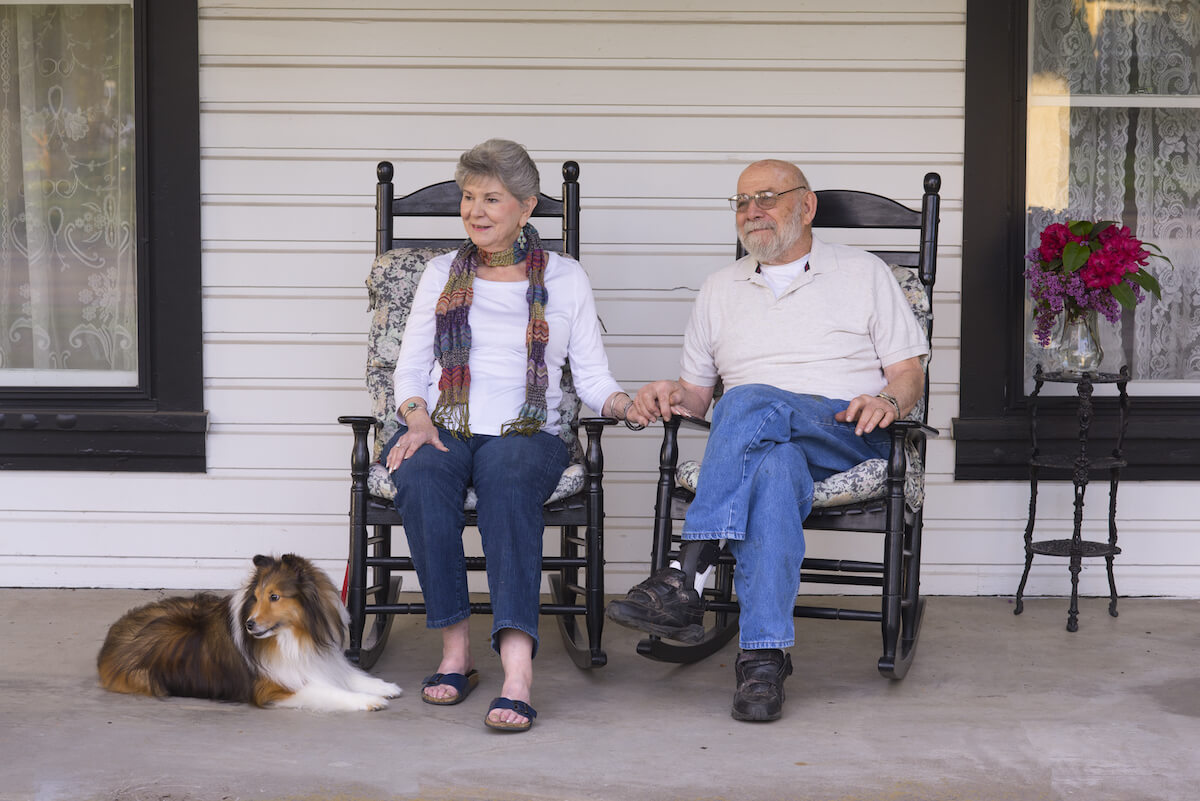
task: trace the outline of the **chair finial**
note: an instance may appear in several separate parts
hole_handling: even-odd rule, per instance
[[[570,182],[574,182],[578,180],[579,174],[580,172],[578,163],[574,161],[565,161],[562,168],[562,173],[565,181]]]
[[[935,194],[940,191],[941,183],[941,178],[939,174],[935,172],[930,172],[925,175],[923,184],[925,192],[931,194]]]
[[[394,168],[392,163],[388,161],[380,161],[377,166],[377,177],[379,183],[391,183],[394,176]]]

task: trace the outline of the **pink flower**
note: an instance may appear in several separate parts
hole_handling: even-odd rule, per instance
[[[1037,251],[1043,261],[1049,263],[1061,258],[1064,246],[1069,241],[1077,241],[1081,239],[1072,235],[1068,227],[1062,223],[1054,223],[1047,226],[1041,233],[1041,244]]]
[[[1143,243],[1132,235],[1128,227],[1112,225],[1101,231],[1096,238],[1101,248],[1091,254],[1085,267],[1080,270],[1080,274],[1086,285],[1092,288],[1108,288],[1121,282],[1127,274],[1135,274],[1149,261],[1149,254],[1143,247]]]

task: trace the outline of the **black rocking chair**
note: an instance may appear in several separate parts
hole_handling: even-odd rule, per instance
[[[805,530],[872,532],[882,534],[882,561],[869,561],[805,558],[801,570],[801,582],[880,587],[880,607],[869,610],[795,605],[794,617],[880,622],[884,650],[877,667],[885,677],[903,679],[914,656],[925,604],[919,586],[926,437],[939,433],[926,424],[929,382],[926,362],[925,394],[907,418],[892,423],[890,458],[870,460],[817,484],[812,511],[803,523]],[[931,300],[936,271],[940,176],[931,172],[924,177],[922,207],[918,212],[882,196],[858,191],[820,190],[814,228],[849,229],[911,229],[920,233],[915,250],[872,250],[891,267],[929,337],[933,336]],[[693,497],[700,466],[695,462],[678,463],[677,435],[680,424],[708,428],[707,421],[684,420],[677,416],[665,424],[660,459],[651,567],[653,573],[678,555],[679,538],[671,521],[682,520]],[[692,662],[716,652],[738,632],[738,607],[734,594],[735,559],[725,551],[718,560],[714,587],[705,590],[706,633],[701,643],[683,645],[652,636],[638,643],[639,654],[666,662]],[[745,255],[739,243],[737,257]]]

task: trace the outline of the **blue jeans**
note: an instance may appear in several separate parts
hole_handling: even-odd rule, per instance
[[[890,435],[878,429],[864,436],[855,435],[854,424],[836,422],[833,414],[846,408],[848,401],[791,393],[765,384],[742,385],[726,392],[716,406],[698,480],[696,496],[686,515],[681,537],[687,540],[726,539],[736,560],[735,584],[740,607],[740,644],[743,649],[785,648],[795,644],[793,609],[800,582],[800,566],[806,551],[802,523],[812,507],[814,483],[869,459],[888,456]]]
[[[397,491],[393,502],[404,521],[404,529],[425,600],[427,628],[445,628],[469,617],[470,612],[462,534],[465,524],[464,500],[468,486],[474,486],[478,499],[476,510],[486,565],[493,614],[492,647],[498,651],[498,633],[509,627],[531,635],[537,653],[543,533],[543,505],[556,487],[569,458],[562,439],[544,432],[531,435],[457,437],[439,428],[440,441],[450,450],[446,454],[426,444],[390,474]],[[384,456],[407,429],[402,427],[384,449]]]

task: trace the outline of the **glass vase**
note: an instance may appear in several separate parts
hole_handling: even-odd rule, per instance
[[[1098,316],[1096,311],[1083,311],[1066,315],[1058,342],[1057,357],[1061,371],[1080,374],[1085,373],[1098,373],[1104,356],[1100,343],[1098,324]]]

